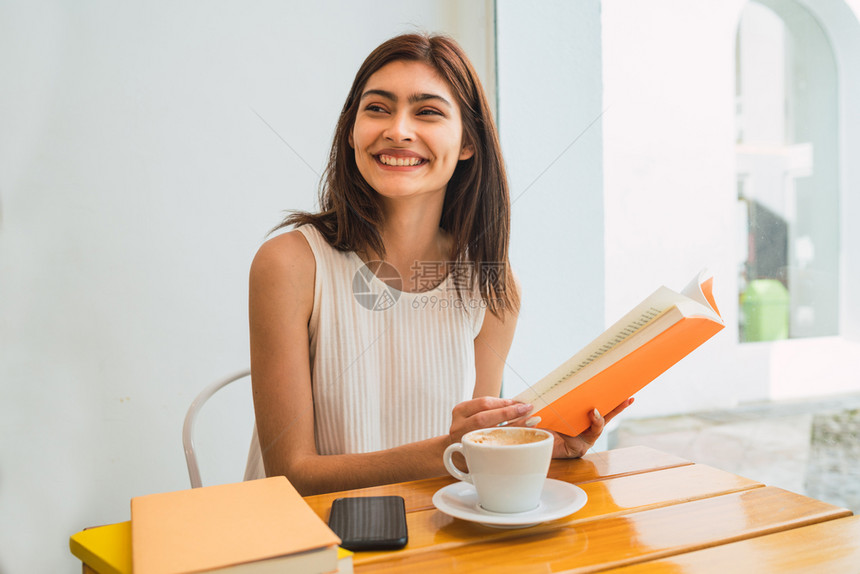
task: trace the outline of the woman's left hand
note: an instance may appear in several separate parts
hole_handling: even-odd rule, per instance
[[[590,416],[592,421],[591,427],[579,435],[574,437],[551,431],[554,436],[553,458],[577,458],[583,456],[595,443],[602,433],[607,423],[633,403],[633,398],[629,398],[605,416],[601,416],[597,409],[593,410]]]

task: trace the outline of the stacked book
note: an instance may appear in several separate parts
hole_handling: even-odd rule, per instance
[[[265,574],[278,572],[321,573],[351,571],[351,554],[338,547],[340,540],[306,503],[285,477],[274,477],[259,480],[142,496],[131,500],[131,521],[83,530],[70,538],[70,551],[92,572],[103,574],[186,574],[209,572],[224,574]]]

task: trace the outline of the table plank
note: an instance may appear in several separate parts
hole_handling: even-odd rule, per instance
[[[763,487],[762,483],[705,465],[698,464],[660,470],[649,473],[630,475],[609,479],[584,483],[578,485],[588,494],[588,502],[585,507],[574,515],[576,520],[599,518],[611,515],[622,514],[709,497]]]
[[[709,497],[761,487],[761,483],[704,465],[688,465],[641,474],[628,475],[580,484],[588,496],[588,502],[584,508],[569,517],[528,529],[516,530],[499,529],[453,518],[435,510],[407,514],[409,543],[401,553],[405,554],[458,546],[479,541],[510,538],[555,529],[561,526],[618,515]],[[355,555],[354,560],[356,564],[387,558],[391,554],[386,552],[362,552]]]
[[[722,574],[733,571],[754,572],[758,574],[806,574],[810,572],[855,572],[860,564],[860,516],[852,516],[779,532],[667,558],[612,570],[616,574],[682,574],[686,573],[707,574]]]
[[[646,446],[633,446],[613,450],[590,453],[579,459],[569,460],[553,460],[548,477],[576,484],[609,478],[649,472],[664,469],[694,464],[690,461]]]
[[[409,569],[428,572],[480,572],[504,570],[525,573],[567,572],[574,573],[593,572],[687,552],[846,516],[851,512],[807,497],[772,487],[763,487],[647,510],[593,520],[573,520],[553,528],[536,527],[500,536],[473,537],[458,545],[445,545],[422,552],[391,552],[384,560],[364,561],[356,554],[356,572],[400,572]],[[509,548],[512,542],[516,544],[515,552]],[[441,536],[450,525],[442,526]]]
[[[635,446],[615,450],[588,454],[579,459],[567,460],[554,460],[550,468],[549,477],[573,483],[581,483],[619,476],[623,476],[692,464],[691,462],[673,455],[649,447]],[[393,495],[402,496],[405,501],[407,513],[433,508],[432,495],[441,488],[456,481],[451,476],[439,477],[408,482],[305,497],[309,505],[323,520],[327,520],[332,502],[337,498],[345,496],[376,496]]]

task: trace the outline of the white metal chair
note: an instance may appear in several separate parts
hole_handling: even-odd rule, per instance
[[[198,394],[189,407],[183,425],[182,438],[191,486],[195,488],[201,487],[202,483],[194,443],[194,424],[198,413],[203,405],[217,392],[231,383],[250,377],[250,370],[246,369],[209,385]]]

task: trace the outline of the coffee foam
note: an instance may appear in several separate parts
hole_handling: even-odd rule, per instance
[[[541,441],[547,438],[545,434],[528,429],[512,428],[497,429],[493,429],[471,435],[465,439],[465,441],[483,445],[493,445],[504,446],[533,443]]]

